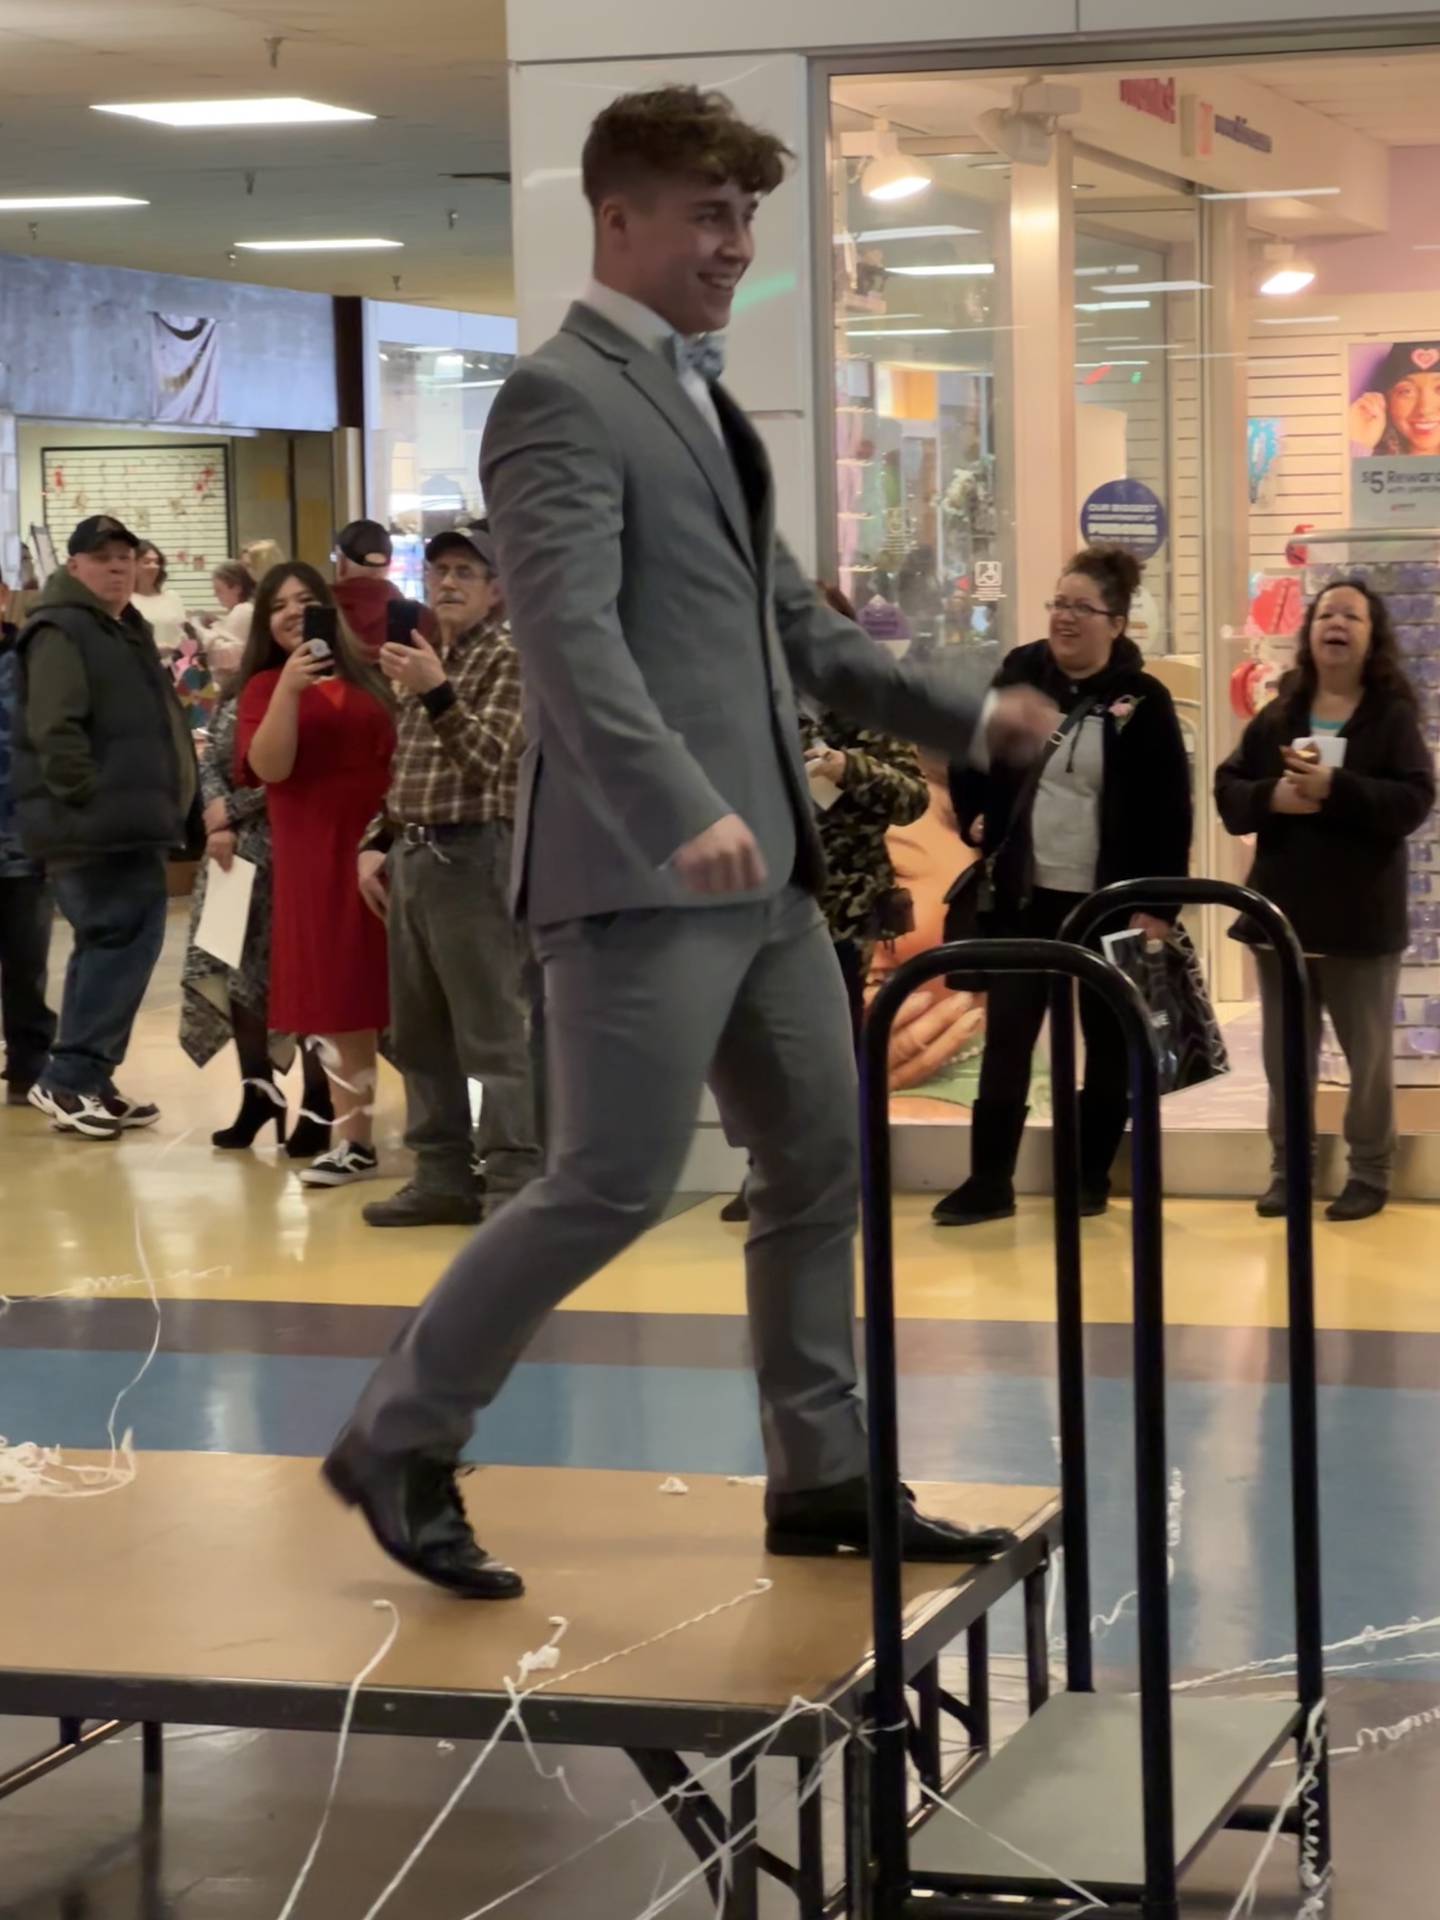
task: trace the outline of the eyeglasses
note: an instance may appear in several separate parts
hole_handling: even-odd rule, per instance
[[[1074,602],[1061,598],[1044,602],[1046,612],[1053,615],[1073,615],[1077,617],[1091,616],[1113,618],[1107,608],[1099,607],[1087,602]]]

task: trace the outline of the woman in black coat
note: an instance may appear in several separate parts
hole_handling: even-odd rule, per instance
[[[1359,579],[1329,587],[1310,607],[1302,630],[1296,667],[1217,772],[1215,799],[1230,833],[1256,835],[1256,852],[1248,883],[1288,915],[1308,961],[1311,1085],[1318,1065],[1321,1012],[1328,1008],[1351,1074],[1345,1119],[1350,1178],[1327,1212],[1332,1220],[1360,1220],[1381,1211],[1386,1201],[1395,1146],[1393,1031],[1401,958],[1409,943],[1406,839],[1430,813],[1436,788],[1433,757],[1421,734],[1414,692],[1404,672],[1386,603]],[[1256,1209],[1275,1218],[1285,1212],[1285,1156],[1278,963],[1244,920],[1234,935],[1255,945],[1261,990],[1264,1056],[1269,1092],[1272,1180]]]
[[[1171,697],[1164,684],[1143,670],[1143,656],[1125,630],[1141,567],[1122,549],[1091,548],[1074,557],[1057,583],[1048,639],[1015,649],[1002,664],[993,685],[1031,684],[1053,699],[1065,717],[1056,743],[1027,771],[997,765],[987,773],[952,767],[951,787],[961,832],[968,842],[982,818],[981,855],[989,864],[990,904],[981,919],[984,934],[1053,938],[1073,906],[1098,888],[1121,879],[1184,874],[1188,868],[1192,816],[1189,765]],[[1048,982],[1044,976],[1004,975],[988,984],[985,1049],[972,1121],[970,1178],[933,1210],[938,1225],[968,1225],[1014,1214],[1013,1174],[1026,1117],[1032,1053],[1047,1009]],[[1086,1060],[1080,1115],[1082,1212],[1095,1216],[1108,1205],[1110,1171],[1129,1113],[1124,1037],[1112,1013],[1087,993],[1080,995]],[[1154,913],[1137,912],[1129,922],[1157,939],[1168,934],[1173,913],[1158,904]]]

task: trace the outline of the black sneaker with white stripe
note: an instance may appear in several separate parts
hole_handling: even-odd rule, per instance
[[[333,1188],[376,1177],[378,1172],[378,1156],[374,1147],[343,1140],[300,1174],[301,1185],[314,1188]]]
[[[160,1119],[160,1109],[154,1104],[133,1101],[116,1091],[111,1091],[102,1096],[102,1103],[108,1113],[118,1122],[121,1129],[126,1131],[144,1129],[154,1126]]]
[[[80,1094],[38,1083],[29,1091],[29,1104],[50,1119],[53,1130],[92,1139],[112,1140],[118,1138],[122,1130],[121,1120],[108,1110],[100,1096]]]

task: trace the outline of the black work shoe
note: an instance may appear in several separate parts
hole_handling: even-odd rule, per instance
[[[473,1188],[465,1193],[429,1190],[411,1181],[387,1199],[371,1203],[364,1207],[362,1216],[368,1226],[379,1228],[396,1228],[435,1225],[476,1225],[481,1221],[484,1208],[482,1196]]]
[[[868,1487],[862,1476],[829,1488],[799,1492],[765,1494],[766,1550],[774,1555],[826,1557],[848,1551],[867,1555],[869,1543]],[[946,1520],[921,1514],[909,1487],[901,1487],[901,1533],[903,1558],[915,1561],[988,1561],[1016,1545],[1016,1535],[1003,1528],[968,1530]]]
[[[1017,1213],[1013,1186],[1009,1183],[973,1176],[939,1202],[932,1211],[932,1221],[939,1226],[966,1226],[1011,1218]]]
[[[1274,1176],[1269,1186],[1256,1203],[1256,1213],[1263,1218],[1282,1218],[1287,1212],[1288,1191],[1283,1176]]]
[[[724,1205],[719,1213],[721,1221],[728,1224],[748,1223],[750,1216],[748,1202],[745,1192],[741,1191]]]
[[[1325,1210],[1325,1217],[1332,1222],[1350,1222],[1374,1217],[1386,1207],[1388,1196],[1385,1191],[1351,1177],[1341,1193]]]
[[[488,1556],[475,1539],[457,1486],[457,1463],[418,1454],[389,1458],[368,1452],[351,1429],[346,1428],[322,1466],[322,1477],[345,1505],[360,1508],[380,1548],[402,1567],[460,1597],[491,1600],[518,1597],[525,1591],[520,1573]]]
[[[1096,1189],[1089,1192],[1082,1190],[1079,1201],[1080,1218],[1093,1218],[1105,1215],[1109,1208],[1109,1192]]]

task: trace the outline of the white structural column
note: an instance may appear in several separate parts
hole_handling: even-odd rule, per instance
[[[1011,531],[1005,592],[1015,610],[1014,638],[1022,641],[1043,632],[1043,604],[1077,539],[1076,465],[1074,384],[1075,374],[1074,252],[1071,139],[1057,135],[1047,164],[1012,168],[1009,235],[1007,331],[1000,336],[997,364],[1007,370],[1000,385],[997,460],[1002,509]]]
[[[792,176],[761,210],[757,229],[758,257],[740,293],[730,334],[727,383],[755,420],[776,467],[781,527],[806,566],[814,563],[816,479],[813,360],[813,300],[807,109],[807,62],[795,54],[518,66],[511,80],[511,128],[517,306],[521,351],[530,351],[553,333],[588,275],[591,247],[589,214],[581,193],[579,157],[593,116],[621,93],[675,82],[724,90],[747,117],[778,134],[798,157]]]

